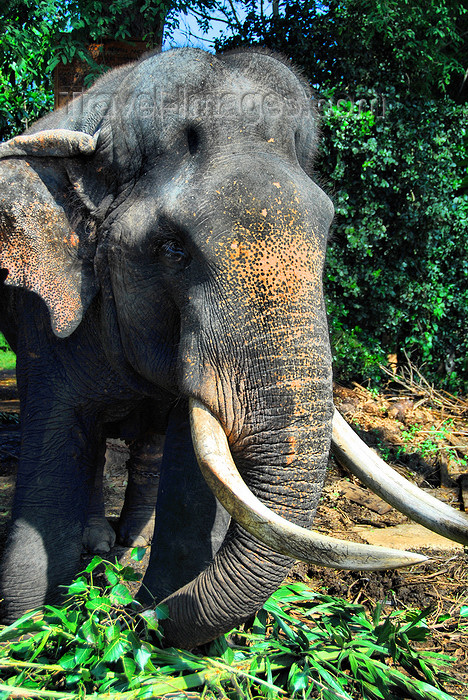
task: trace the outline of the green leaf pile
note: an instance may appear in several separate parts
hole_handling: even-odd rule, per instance
[[[420,700],[451,700],[442,685],[450,678],[443,669],[450,661],[449,657],[416,649],[413,643],[425,639],[430,633],[426,620],[429,611],[399,611],[383,616],[383,605],[376,606],[372,616],[361,606],[308,590],[303,584],[284,585],[267,602],[248,629],[244,627],[216,640],[202,653],[160,648],[166,611],[161,607],[145,610],[134,599],[125,583],[140,579],[131,567],[105,562],[96,556],[68,589],[68,599],[62,608],[48,605],[26,614],[13,624],[0,630],[0,700],[13,697],[56,698],[71,700],[87,697],[125,700],[160,697],[169,693],[182,697],[187,691],[211,698],[265,697],[345,699],[359,698],[378,700],[402,697]]]

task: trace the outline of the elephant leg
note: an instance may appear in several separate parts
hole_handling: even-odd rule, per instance
[[[119,520],[119,542],[127,546],[146,546],[151,542],[155,521],[155,508],[158,491],[160,467],[163,452],[164,436],[148,431],[141,439],[130,442],[130,457],[127,462],[128,474],[128,483],[126,488],[124,505]]]
[[[22,444],[12,516],[12,523],[2,562],[1,593],[3,597],[2,616],[7,621],[13,620],[27,610],[40,605],[46,600],[59,599],[59,586],[69,583],[79,566],[83,531],[86,521],[92,485],[95,450],[100,431],[96,417],[86,410],[74,407],[65,388],[37,382],[28,388],[26,400],[21,404],[23,425]]]
[[[87,521],[83,534],[82,541],[84,551],[102,554],[108,553],[115,544],[116,534],[114,530],[108,521],[105,516],[105,512],[103,490],[103,481],[106,450],[106,444],[104,439],[100,441],[96,452],[94,485],[91,491],[89,510]]]
[[[187,404],[181,400],[174,408],[170,416],[166,436],[156,508],[156,521],[149,564],[138,597],[145,604],[159,601],[191,580],[206,568],[223,542],[231,517],[218,502],[205,482],[197,463],[192,444]]]

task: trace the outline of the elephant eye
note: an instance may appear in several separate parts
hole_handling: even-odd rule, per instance
[[[186,266],[189,261],[189,256],[179,241],[175,239],[164,240],[159,249],[160,255],[163,257],[164,261],[172,267],[177,267]]]

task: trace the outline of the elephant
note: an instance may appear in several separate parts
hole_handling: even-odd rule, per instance
[[[88,92],[34,124],[26,133],[0,145],[0,205],[1,329],[17,352],[17,375],[21,409],[22,443],[10,532],[1,568],[2,615],[8,621],[56,596],[78,569],[83,531],[92,543],[97,527],[105,527],[99,486],[106,435],[121,435],[134,446],[133,460],[151,465],[152,446],[165,434],[150,560],[139,595],[142,605],[166,604],[169,616],[163,623],[165,644],[191,649],[215,638],[254,614],[286,576],[296,558],[339,568],[386,568],[424,561],[424,556],[341,541],[310,530],[324,479],[331,443],[336,454],[378,493],[421,522],[466,543],[468,519],[404,482],[350,436],[350,430],[333,410],[332,369],[322,278],[333,205],[313,174],[319,129],[308,83],[285,59],[255,47],[216,55],[186,47],[153,54],[103,75]],[[144,488],[128,494],[127,519],[135,517]]]

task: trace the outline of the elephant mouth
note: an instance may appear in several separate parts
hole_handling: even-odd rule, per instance
[[[205,405],[195,399],[190,399],[190,417],[193,443],[199,466],[205,479],[219,502],[241,526],[256,538],[278,553],[312,564],[340,569],[373,570],[403,567],[426,561],[427,557],[416,553],[356,543],[330,537],[301,527],[283,518],[263,504],[250,490],[238,471],[231,454],[225,433],[218,420]],[[364,482],[368,487],[393,506],[419,523],[444,536],[468,545],[468,517],[434,498],[406,480],[373,453],[349,427],[335,410],[332,449],[337,459]]]

